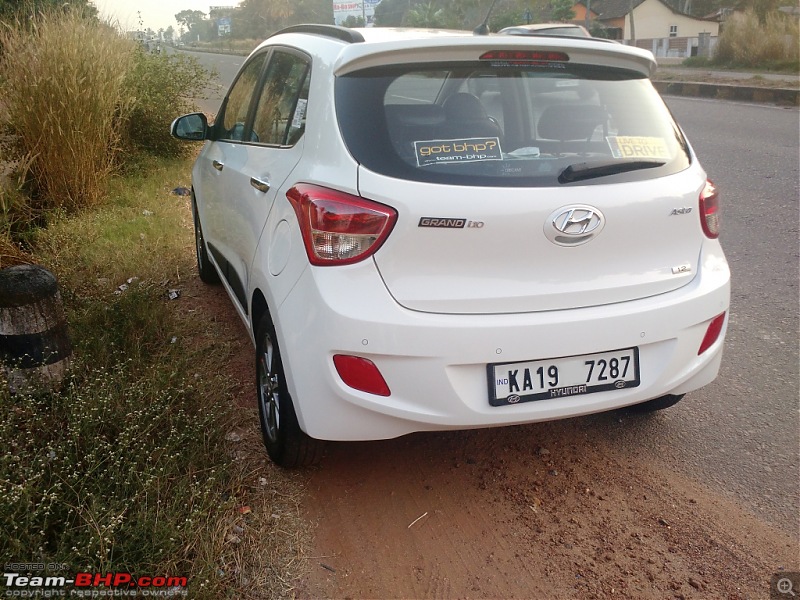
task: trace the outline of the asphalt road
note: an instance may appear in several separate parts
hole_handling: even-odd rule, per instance
[[[196,52],[186,52],[197,59],[207,70],[217,73],[217,78],[206,88],[206,97],[196,100],[199,108],[207,114],[216,115],[222,100],[229,87],[246,57],[235,55],[227,55]]]
[[[715,383],[689,395],[679,405],[638,426],[613,430],[622,443],[638,444],[658,458],[724,492],[739,498],[753,511],[796,536],[800,533],[800,393],[798,345],[798,283],[799,279],[798,234],[800,182],[798,135],[800,120],[798,110],[721,101],[668,97],[666,102],[685,131],[710,178],[721,190],[723,215],[721,240],[731,267],[733,280],[731,315],[721,373]]]
[[[686,132],[710,178],[719,186],[723,205],[723,243],[733,274],[731,317],[721,374],[713,384],[688,396],[674,408],[646,418],[600,415],[585,420],[586,427],[603,427],[607,435],[638,452],[647,453],[665,466],[700,480],[740,502],[761,517],[797,537],[800,533],[800,379],[798,304],[799,259],[798,254],[799,145],[800,115],[797,109],[710,100],[669,97],[665,100]],[[199,105],[207,112],[215,114],[226,89],[243,61],[243,57],[196,53],[201,63],[218,71],[220,82]]]

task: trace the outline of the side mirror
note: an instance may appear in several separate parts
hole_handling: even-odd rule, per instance
[[[172,136],[178,139],[192,141],[201,141],[208,138],[208,122],[204,113],[192,113],[178,117],[172,122],[170,130]]]

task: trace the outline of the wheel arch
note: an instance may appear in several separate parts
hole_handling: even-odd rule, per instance
[[[266,314],[271,314],[266,298],[259,288],[255,288],[253,292],[251,302],[251,328],[254,338],[257,333],[256,330],[261,319]]]

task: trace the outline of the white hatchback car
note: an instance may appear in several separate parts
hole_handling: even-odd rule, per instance
[[[308,25],[289,28],[267,39],[247,58],[211,126],[201,113],[178,117],[171,129],[177,138],[206,141],[193,169],[193,205],[199,273],[205,282],[221,280],[256,347],[258,405],[265,444],[273,461],[285,466],[307,464],[320,458],[320,440],[366,440],[390,438],[418,431],[487,427],[544,421],[636,405],[645,411],[664,408],[717,377],[729,309],[729,269],[719,242],[719,198],[682,132],[648,79],[656,65],[650,52],[593,39],[522,36],[477,36],[472,33]]]

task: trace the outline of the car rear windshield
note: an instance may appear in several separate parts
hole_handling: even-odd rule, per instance
[[[463,185],[527,187],[531,186],[580,185],[649,179],[677,172],[690,166],[690,153],[682,134],[648,79],[632,71],[566,63],[555,66],[512,66],[476,63],[388,66],[362,70],[338,77],[335,86],[336,111],[347,147],[358,162],[374,172],[401,179]]]

